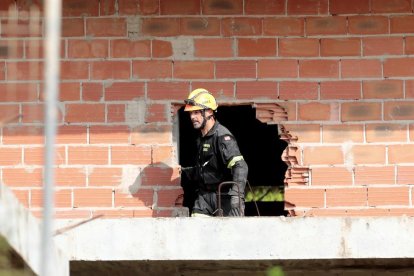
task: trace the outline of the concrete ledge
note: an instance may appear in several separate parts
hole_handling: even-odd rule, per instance
[[[95,220],[70,230],[56,237],[57,244],[65,250],[71,260],[94,261],[163,260],[212,260],[219,261],[242,260],[309,260],[362,259],[407,259],[414,258],[414,241],[413,237],[414,217],[355,218],[297,218],[275,217],[247,217],[245,218],[171,218],[107,219]],[[68,221],[60,221],[62,227],[74,222]]]

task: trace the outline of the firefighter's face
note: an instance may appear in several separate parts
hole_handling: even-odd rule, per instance
[[[190,111],[189,113],[191,121],[193,125],[194,129],[200,129],[203,124],[204,119],[205,120],[202,115],[202,110],[196,110],[194,111]]]

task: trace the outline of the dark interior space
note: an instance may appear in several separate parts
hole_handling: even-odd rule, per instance
[[[269,187],[269,191],[276,187],[283,193],[284,179],[287,166],[281,159],[282,152],[286,148],[287,143],[279,138],[277,125],[270,125],[263,123],[256,119],[256,111],[251,105],[240,105],[238,106],[220,106],[217,111],[216,116],[217,120],[231,131],[237,140],[239,145],[240,150],[249,167],[249,171],[248,180],[253,190],[259,186]],[[200,132],[193,129],[189,116],[182,108],[178,111],[179,121],[179,162],[182,167],[194,166],[197,151],[196,146],[196,140]],[[256,202],[246,200],[245,216],[275,216],[288,215],[284,210],[284,201],[263,201],[256,198]],[[184,199],[183,204],[190,209],[190,214],[195,198],[195,191],[196,183],[192,183],[184,177],[180,180],[184,190]],[[247,185],[246,187],[246,195],[252,191]]]

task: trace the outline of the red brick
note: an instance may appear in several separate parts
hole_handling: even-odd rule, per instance
[[[133,145],[129,146],[111,146],[111,164],[122,165],[130,164],[133,165],[147,165],[151,163],[151,147],[139,147]]]
[[[105,101],[127,101],[140,99],[145,97],[145,83],[141,82],[116,82],[106,86],[104,89],[105,93]]]
[[[142,181],[142,186],[174,186],[179,185],[180,180],[179,177],[178,169],[174,169],[170,167],[166,166],[146,166],[141,173]]]
[[[298,189],[286,188],[285,191],[285,202],[290,204],[297,208],[304,207],[324,207],[325,203],[324,196],[325,192],[324,189]]]
[[[154,210],[149,208],[150,209],[140,210],[133,210],[134,219],[136,217],[153,217],[157,215],[158,211]]]
[[[34,169],[20,168],[2,168],[2,174],[3,184],[10,187],[41,187],[43,184],[42,169],[38,168]]]
[[[144,15],[159,14],[159,0],[123,0],[118,2],[119,15]]]
[[[15,10],[16,8],[16,1],[14,0],[3,0],[0,4],[0,11],[9,11],[10,9]]]
[[[298,112],[299,120],[312,121],[334,121],[338,120],[339,116],[339,108],[338,104],[334,103],[330,104],[315,102],[309,103],[302,103],[298,105]]]
[[[244,6],[245,14],[266,15],[285,15],[286,3],[284,0],[246,0],[244,4]]]
[[[167,106],[164,104],[148,104],[147,107],[145,117],[145,122],[147,123],[162,122],[166,122],[168,121],[167,114]]]
[[[343,153],[341,147],[327,146],[321,147],[305,147],[303,153],[303,160],[304,165],[326,165],[343,164],[344,160],[343,157]]]
[[[363,164],[385,164],[386,151],[385,146],[379,145],[356,145],[351,148],[348,156],[345,156],[352,158],[353,163],[358,165]]]
[[[407,184],[411,185],[414,183],[413,178],[414,180],[414,167],[410,166],[397,166],[397,184]]]
[[[137,127],[132,130],[131,137],[131,143],[136,145],[143,144],[170,144],[172,140],[172,131],[171,126],[167,125],[143,125]]]
[[[33,83],[15,83],[9,82],[7,83],[0,83],[0,102],[30,102],[37,101],[38,97],[37,85]]]
[[[288,59],[279,59],[275,60],[269,59],[262,59],[258,61],[258,78],[297,78],[298,74],[298,63],[296,60]]]
[[[318,90],[319,86],[318,83],[314,82],[293,82],[283,81],[285,82],[280,82],[279,87],[279,98],[283,100],[289,100],[306,99],[310,100],[312,99],[314,100],[318,98]]]
[[[410,124],[409,127],[409,131],[410,141],[414,141],[414,124]]]
[[[62,37],[78,37],[83,36],[85,35],[84,28],[84,18],[62,18]]]
[[[79,101],[80,99],[80,83],[76,82],[72,82],[66,83],[60,83],[59,100],[60,101],[64,102],[65,101]],[[45,92],[44,92],[40,94],[42,95],[41,99],[44,100]],[[44,88],[42,86],[41,91],[44,91]]]
[[[68,164],[73,165],[71,164],[98,165],[104,165],[108,164],[108,147],[90,146],[84,146],[80,147],[70,146],[68,149]]]
[[[56,210],[55,208],[53,215],[55,220],[56,219],[89,219],[91,218],[91,214],[92,212],[88,210],[79,210],[75,209],[67,210]],[[43,213],[39,211],[35,210],[36,211],[31,211],[31,212],[35,217],[42,218]]]
[[[229,57],[233,57],[233,40],[226,38],[212,38],[210,39],[194,39],[194,48],[195,50],[194,55],[197,57],[209,57],[207,58],[216,57],[220,58]]]
[[[384,120],[413,120],[414,118],[414,102],[404,101],[394,101],[390,102],[385,102],[384,105]]]
[[[261,19],[257,18],[241,17],[235,18],[226,18],[222,19],[221,24],[222,36],[257,36],[262,34],[262,24]]]
[[[6,63],[4,62],[0,62],[0,80],[5,80],[6,78]]]
[[[164,37],[177,36],[180,34],[180,19],[178,18],[143,18],[142,20],[142,24],[141,26],[143,35],[154,36]]]
[[[414,145],[410,144],[401,144],[399,145],[389,145],[388,148],[388,159],[389,163],[394,164],[409,163],[413,163],[414,161]]]
[[[193,17],[189,18],[180,18],[180,34],[183,35],[206,36],[220,36],[220,21],[218,18],[198,17]]]
[[[4,41],[0,41],[0,58],[3,59],[22,59],[23,57],[24,50],[25,48],[22,40],[2,40]]]
[[[134,217],[134,210],[117,209],[113,209],[105,210],[99,209],[101,210],[93,210],[92,212],[93,216],[95,216],[104,219],[112,219],[117,218],[115,219],[124,218],[130,218]],[[152,213],[152,210],[150,210],[150,213]],[[146,215],[149,216],[150,216],[150,214]]]
[[[154,164],[158,163],[162,163],[169,164],[173,160],[174,154],[174,148],[170,146],[162,146],[154,145],[156,146],[152,146],[152,161]]]
[[[348,18],[348,28],[350,34],[389,34],[389,28],[388,17],[384,16],[353,16]]]
[[[414,98],[414,80],[406,80],[405,83],[405,98],[410,99]]]
[[[323,132],[322,141],[325,143],[342,143],[349,142],[360,143],[364,141],[364,130],[363,125],[350,125],[343,124],[339,125],[323,125]]]
[[[300,60],[299,63],[299,76],[303,78],[335,78],[339,77],[339,61],[335,60]]]
[[[364,81],[362,86],[363,90],[363,98],[368,99],[396,99],[404,97],[403,88],[403,80],[375,80],[373,81]]]
[[[116,0],[108,0],[104,1],[100,1],[100,14],[101,16],[110,15],[115,15],[116,11],[115,10],[115,4]]]
[[[251,82],[237,82],[236,87],[236,98],[239,99],[277,99],[277,82],[261,82],[253,81]]]
[[[181,101],[187,97],[189,92],[189,82],[149,82],[147,86],[147,98],[154,100],[161,100],[165,99],[172,100],[181,100]]]
[[[173,65],[171,61],[163,60],[151,60],[147,61],[133,61],[132,66],[132,70],[133,78],[142,79],[157,79],[172,78],[172,73]]]
[[[279,41],[279,56],[284,57],[314,57],[319,56],[319,40],[311,38],[280,38]]]
[[[147,57],[151,57],[151,42],[148,40],[134,40],[120,39],[115,40],[111,40],[111,57],[116,58],[126,58]]]
[[[73,204],[75,208],[84,207],[112,207],[112,196],[113,192],[112,189],[98,189],[84,188],[82,189],[74,189],[73,194]]]
[[[19,37],[23,38],[24,37],[42,37],[42,21],[37,18],[31,18],[31,21],[21,17],[17,18],[10,17],[6,19],[3,16],[0,22],[2,28],[0,32],[2,37]]]
[[[101,83],[82,83],[82,100],[87,101],[99,101],[103,100],[103,84]]]
[[[379,55],[377,56],[388,55],[403,55],[403,46],[404,44],[403,37],[366,37],[362,39],[363,45],[363,56],[374,56]]]
[[[25,53],[25,57],[28,59],[40,59],[44,58],[44,44],[42,40],[32,39],[30,40],[26,40],[25,43],[24,47]],[[65,58],[66,56],[66,46],[65,41],[61,41],[60,47],[61,47],[60,57]]]
[[[290,15],[296,15],[300,14],[309,15],[327,14],[328,10],[328,0],[289,0],[287,4],[287,13]]]
[[[76,187],[85,186],[86,184],[86,178],[85,169],[83,168],[56,168],[55,171],[55,185],[60,186],[65,186]]]
[[[256,60],[230,60],[228,61],[216,61],[216,78],[256,78]]]
[[[62,61],[60,62],[61,66],[61,73],[60,75],[62,80],[71,80],[88,79],[89,77],[89,67],[87,62],[81,61]]]
[[[371,12],[376,13],[410,13],[412,12],[411,1],[412,0],[372,0],[371,7]]]
[[[160,14],[163,15],[189,15],[200,14],[201,9],[200,5],[200,1],[196,0],[183,0],[178,3],[173,1],[167,0],[160,0]]]
[[[330,81],[326,82],[321,82],[320,87],[320,97],[322,100],[333,99],[346,99],[350,100],[355,99],[361,99],[361,82],[357,81]]]
[[[222,97],[227,98],[233,98],[234,96],[234,83],[232,82],[208,82],[210,81],[202,82],[195,81],[193,82],[192,83],[192,89],[200,88],[200,87],[208,90],[214,97],[218,98]]]
[[[292,125],[284,125],[286,129],[289,133],[291,135],[301,143],[319,143],[320,141],[320,125],[318,124],[296,124]]]
[[[22,149],[20,148],[0,148],[0,166],[13,166],[18,165],[22,163]]]
[[[108,57],[108,40],[80,40],[74,39],[76,40],[68,40],[68,58],[104,58]]]
[[[18,144],[16,145],[25,144],[44,144],[44,133],[42,127],[32,126],[13,126],[11,127],[7,127],[3,128],[3,144]]]
[[[88,176],[88,185],[91,186],[104,186],[117,187],[122,184],[123,170],[122,168],[104,167],[94,167],[89,169]]]
[[[414,32],[414,16],[412,15],[407,15],[403,16],[398,16],[390,17],[390,31],[392,34],[395,33],[401,33],[403,34],[410,33]]]
[[[12,191],[14,195],[22,205],[26,208],[30,207],[29,206],[29,190],[12,190]],[[0,8],[1,10],[1,6]]]
[[[405,53],[408,54],[414,54],[414,37],[405,37]]]
[[[175,61],[173,65],[173,75],[175,79],[214,79],[214,62],[210,61]]]
[[[380,60],[364,59],[349,59],[345,60],[341,60],[341,72],[342,78],[361,78],[378,77],[382,77],[382,66]]]
[[[82,144],[86,143],[87,139],[87,128],[84,126],[60,125],[62,126],[58,126],[58,132],[56,138],[56,144]]]
[[[330,38],[324,39],[324,37],[321,41],[321,56],[361,56],[361,42],[359,38]]]
[[[72,123],[98,122],[105,122],[105,104],[66,104],[66,111],[65,122]]]
[[[44,105],[42,104],[25,104],[23,105],[22,106],[22,114],[21,112],[22,117],[21,121],[24,123],[43,123],[44,121]],[[56,119],[58,123],[62,122],[62,114],[59,109],[58,109],[56,113]]]
[[[115,197],[114,201],[115,203],[115,207],[138,207],[146,206],[151,207],[153,204],[153,197],[154,191],[151,189],[139,189],[139,191],[138,192],[134,194],[124,193],[121,191],[115,191]]]
[[[350,186],[353,184],[352,175],[352,171],[345,168],[339,167],[327,167],[325,168],[312,168],[311,171],[312,180],[311,183],[312,186],[320,186],[318,185],[327,186]]]
[[[355,185],[367,185],[390,184],[395,184],[395,167],[391,166],[381,167],[372,167],[362,166],[364,167],[357,166],[355,169]]]
[[[125,104],[109,104],[111,105],[107,105],[107,121],[108,123],[117,122],[125,122]]]
[[[63,190],[55,190],[54,193],[54,207],[57,208],[67,208],[72,207],[72,191],[67,189]],[[30,207],[33,208],[38,208],[43,207],[43,193],[44,193],[43,189],[32,189],[31,192]]]
[[[343,35],[347,34],[347,22],[346,17],[311,17],[306,19],[306,35]]]
[[[414,75],[414,58],[389,58],[384,61],[384,77],[410,77]]]
[[[129,61],[96,61],[91,63],[91,79],[99,80],[112,79],[130,79],[131,74],[130,70],[131,65]]]
[[[243,0],[223,0],[219,1],[213,0],[206,0],[202,1],[202,14],[209,15],[216,15],[243,14]]]
[[[326,207],[333,207],[354,206],[366,206],[367,202],[367,188],[344,188],[340,189],[336,188],[337,189],[326,189]]]
[[[8,81],[13,80],[22,80],[26,81],[31,80],[42,80],[43,78],[43,73],[44,65],[42,62],[34,61],[32,62],[8,62],[6,63],[7,69],[7,74],[6,76]]]
[[[382,120],[382,110],[381,103],[375,102],[343,102],[341,109],[341,122],[352,121],[361,121],[378,120]]]
[[[386,187],[380,188],[368,187],[368,206],[395,205],[409,205],[409,187]]]
[[[151,43],[152,51],[152,57],[159,58],[171,57],[173,54],[172,45],[170,41],[154,40],[152,40],[152,45]]]
[[[127,26],[125,18],[115,17],[110,18],[86,18],[86,35],[96,37],[123,37],[127,36]]]
[[[276,39],[272,38],[260,38],[258,39],[242,38],[238,40],[238,57],[273,57],[277,55],[277,48]]]
[[[19,109],[19,105],[17,104],[10,104],[6,105],[1,105],[0,114],[0,123],[1,125],[5,125],[9,123],[14,123],[19,122],[19,119],[21,115]]]
[[[304,18],[293,18],[289,17],[283,18],[263,18],[263,35],[286,36],[304,36]]]
[[[345,1],[341,0],[330,0],[329,3],[329,9],[330,13],[334,15],[341,14],[365,14],[370,12],[370,0],[349,0]]]
[[[63,17],[88,16],[98,16],[99,14],[99,0],[81,1],[83,0],[66,0],[62,2],[62,13]]]
[[[408,130],[407,125],[403,124],[394,124],[388,123],[390,124],[366,124],[366,138],[367,142],[403,142],[407,141],[407,136]]]
[[[125,144],[129,143],[130,130],[128,126],[90,126],[89,131],[89,143],[92,144],[119,144],[117,143]]]
[[[157,191],[157,207],[167,207],[182,206],[181,202],[182,197],[184,194],[183,190],[180,188],[176,189],[161,189]]]
[[[45,156],[44,147],[31,147],[27,148],[24,148],[24,164],[27,165],[44,165],[44,158]],[[54,160],[54,164],[59,165],[65,164],[66,162],[66,157],[65,148],[63,147],[59,147],[55,148]]]

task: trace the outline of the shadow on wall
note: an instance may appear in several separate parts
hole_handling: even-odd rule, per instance
[[[120,196],[118,198],[123,197],[126,202],[124,203],[131,203],[135,207],[140,207],[147,210],[134,210],[134,217],[146,216],[159,217],[177,217],[188,216],[188,209],[183,207],[183,191],[180,185],[180,179],[178,169],[173,168],[165,163],[161,162],[157,162],[143,168],[133,182],[128,187],[127,192]],[[117,195],[115,195],[115,204],[117,205]]]

